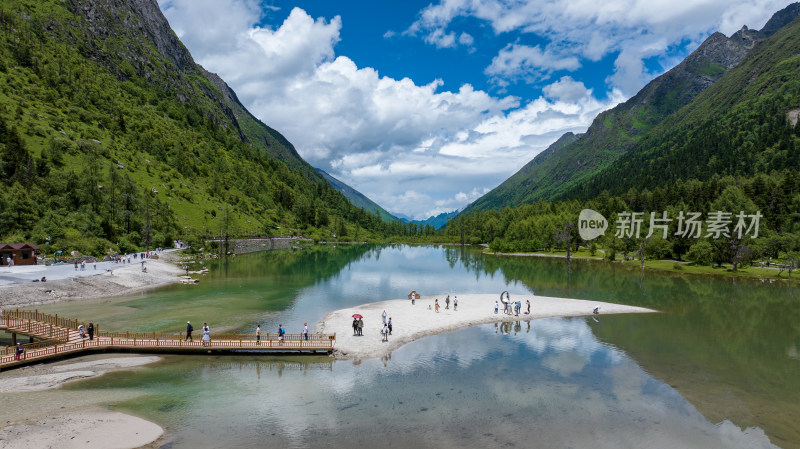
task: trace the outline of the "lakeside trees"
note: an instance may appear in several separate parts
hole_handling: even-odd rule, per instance
[[[491,250],[505,253],[565,250],[567,240],[572,242],[572,251],[581,246],[599,245],[608,258],[636,257],[641,247],[646,258],[686,260],[703,265],[730,263],[734,269],[757,260],[792,260],[800,249],[800,214],[794,204],[800,205],[800,179],[794,171],[758,175],[750,178],[714,176],[705,182],[695,180],[681,181],[651,190],[630,189],[623,195],[613,196],[604,191],[594,199],[547,202],[542,200],[532,204],[468,214],[450,222],[442,234],[448,242],[459,243],[463,233],[466,244],[488,243]],[[583,209],[592,209],[602,214],[609,222],[605,235],[591,242],[580,239],[577,228],[572,229],[569,240],[562,235],[565,222],[577,224],[579,212]],[[679,218],[690,212],[698,214],[701,227],[697,233],[686,233]],[[632,212],[643,213],[638,219],[638,233],[619,232],[619,228],[631,223],[620,223],[620,218],[626,219]],[[716,217],[722,220],[719,224],[726,232],[709,232],[710,220]],[[651,232],[650,212],[654,212],[657,221],[669,217],[663,224],[656,221],[650,240],[644,241]],[[755,227],[752,221],[757,213],[758,219]],[[736,229],[743,224],[746,228]]]
[[[125,15],[145,26],[155,19],[138,17],[135,2],[98,5],[103,12],[90,17],[73,4],[50,0],[18,0],[0,5],[0,186],[0,241],[50,242],[50,250],[61,249],[99,255],[110,251],[132,251],[150,244],[157,246],[171,245],[172,239],[213,235],[218,229],[222,209],[228,210],[232,235],[298,233],[329,240],[333,234],[373,239],[383,237],[388,230],[382,221],[352,205],[299,157],[285,138],[251,116],[230,94],[201,69],[171,32],[158,36],[169,47],[164,54],[141,27],[131,27],[114,18]],[[130,8],[122,14],[114,8]]]

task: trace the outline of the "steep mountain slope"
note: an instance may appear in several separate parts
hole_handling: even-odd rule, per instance
[[[299,169],[313,178],[314,171],[310,165],[300,157],[292,144],[280,133],[266,125],[250,113],[240,102],[234,91],[217,75],[206,71],[200,67],[204,76],[217,88],[218,92],[211,91],[205,93],[213,98],[223,107],[230,111],[228,115],[237,128],[237,132],[242,140],[264,150],[269,154],[280,160],[290,167]]]
[[[614,193],[622,192],[631,187],[652,188],[684,179],[706,180],[725,175],[750,176],[759,173],[785,172],[789,176],[796,176],[800,165],[800,128],[796,126],[797,111],[800,107],[800,20],[796,19],[758,44],[739,66],[727,73],[692,102],[664,121],[615,163],[600,172],[581,186],[576,186],[565,194],[566,197],[590,197],[604,190]],[[797,192],[781,192],[790,195]]]
[[[584,134],[576,134],[569,132],[561,136],[557,141],[552,144],[499,186],[476,200],[464,210],[468,213],[474,211],[491,209],[501,206],[510,206],[523,203],[531,190],[531,186],[541,166],[551,157],[555,154],[560,154],[564,149],[568,148],[581,138]]]
[[[380,206],[358,191],[343,182],[332,176],[323,170],[317,168],[316,170],[337,190],[347,197],[354,206],[358,207],[374,214],[378,214],[385,222],[395,221],[399,219],[389,213]]]
[[[355,227],[380,234],[384,226],[377,218],[353,206],[302,159],[283,136],[254,118],[239,102],[234,92],[218,77],[203,70],[176,37],[154,0],[10,0],[0,3],[0,183],[8,188],[0,190],[0,240],[44,242],[50,236],[53,249],[76,249],[100,254],[112,248],[127,251],[149,244],[162,245],[183,234],[272,233],[278,227],[324,237],[334,231],[342,237]]]
[[[182,102],[196,105],[222,126],[227,128],[243,141],[251,144],[295,168],[302,167],[309,173],[314,173],[310,166],[302,160],[293,147],[284,137],[258,120],[246,110],[230,87],[218,76],[205,70],[195,62],[189,52],[172,31],[166,19],[161,12],[155,0],[71,0],[69,9],[81,19],[87,35],[85,55],[104,66],[122,80],[131,78],[131,68],[137,75],[154,84],[160,84],[164,90],[174,95]]]
[[[744,27],[729,38],[720,33],[713,34],[680,64],[652,81],[628,101],[598,115],[585,134],[567,145],[556,143],[553,149],[539,155],[516,174],[469,206],[466,211],[493,209],[515,204],[529,203],[539,199],[550,199],[559,198],[606,167],[633,147],[666,118],[688,104],[731,69],[737,66],[756,44],[796,16],[800,10],[797,4],[793,4],[774,15],[762,31],[752,31]]]

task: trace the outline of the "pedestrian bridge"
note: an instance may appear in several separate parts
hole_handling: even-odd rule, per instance
[[[0,329],[12,334],[12,346],[0,350],[0,370],[56,358],[91,352],[152,352],[175,353],[236,353],[259,354],[301,353],[332,353],[335,342],[335,334],[308,334],[308,340],[301,334],[285,334],[283,340],[279,340],[277,333],[262,334],[261,339],[257,341],[255,334],[213,334],[210,342],[203,344],[199,335],[192,341],[184,341],[185,333],[117,332],[101,331],[96,323],[94,339],[82,338],[78,330],[79,321],[35,311],[3,310],[0,319]],[[23,345],[24,352],[17,361],[16,353],[17,334],[40,340]]]

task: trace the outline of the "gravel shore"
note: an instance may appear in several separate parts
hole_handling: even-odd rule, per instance
[[[75,270],[73,266],[57,265],[47,267],[42,265],[6,267],[0,268],[0,308],[27,307],[55,302],[125,295],[166,285],[180,282],[179,276],[184,272],[175,264],[178,255],[167,253],[157,259],[147,259],[144,264],[146,272],[142,271],[141,261],[125,264],[116,264],[112,262],[100,262],[87,265],[85,271]],[[46,277],[46,282],[33,282],[42,278]]]

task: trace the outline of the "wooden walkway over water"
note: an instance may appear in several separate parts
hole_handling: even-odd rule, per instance
[[[17,333],[40,341],[23,345],[25,351],[17,361],[14,346],[0,349],[0,370],[32,363],[81,353],[111,351],[186,353],[220,353],[243,352],[254,354],[297,353],[331,353],[335,343],[335,334],[308,334],[308,340],[301,334],[285,334],[282,342],[278,338],[278,334],[264,333],[259,341],[254,334],[212,334],[210,343],[202,343],[202,330],[194,330],[192,341],[185,341],[185,333],[127,332],[114,332],[100,331],[96,323],[94,337],[91,341],[88,336],[81,338],[78,327],[82,322],[40,312],[15,310],[2,312],[0,319],[0,329],[10,333],[16,338]]]

